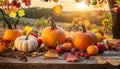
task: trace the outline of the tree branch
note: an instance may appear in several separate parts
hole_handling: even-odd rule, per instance
[[[5,16],[5,15],[2,9],[0,9],[1,13],[2,13],[3,17],[7,24],[9,29],[13,29],[11,24],[9,22]]]

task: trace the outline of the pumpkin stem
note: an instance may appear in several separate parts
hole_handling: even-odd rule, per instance
[[[54,22],[50,17],[48,20],[51,24],[51,28],[54,30],[55,29],[57,29],[57,27]]]
[[[31,32],[27,34],[25,40],[28,40],[28,38]]]
[[[82,23],[83,32],[86,32],[86,29],[84,25]]]

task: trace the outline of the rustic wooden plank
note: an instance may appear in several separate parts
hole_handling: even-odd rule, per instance
[[[96,59],[91,56],[90,59],[86,59],[82,57],[80,57],[80,61],[78,62],[66,62],[63,57],[60,57],[56,59],[48,59],[43,56],[40,56],[36,57],[26,57],[28,58],[28,62],[22,62],[18,59],[11,58],[7,57],[0,57],[0,69],[79,69],[77,68],[82,69],[120,69],[120,65],[115,66],[107,63],[105,64],[103,64],[97,63]],[[108,59],[112,61],[116,62],[116,60],[119,60],[120,62],[120,52],[111,51],[111,52],[109,51],[105,51],[107,52],[102,53],[104,54],[100,54],[98,55],[105,59]]]

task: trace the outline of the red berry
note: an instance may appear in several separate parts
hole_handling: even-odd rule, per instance
[[[80,53],[80,56],[83,57],[86,55],[84,53]]]
[[[85,54],[84,57],[85,59],[89,59],[91,57],[87,54]]]
[[[71,50],[71,54],[74,54],[76,50],[77,49],[73,47]]]
[[[120,12],[120,8],[117,8],[117,12]]]

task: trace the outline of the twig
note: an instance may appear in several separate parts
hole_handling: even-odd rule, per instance
[[[14,28],[17,29],[17,27],[16,27],[19,22],[20,18],[18,15],[18,19],[16,23],[14,24]]]
[[[13,29],[11,24],[9,22],[5,16],[5,15],[2,9],[0,9],[1,13],[2,13],[3,17],[5,20],[7,24],[9,29]]]

